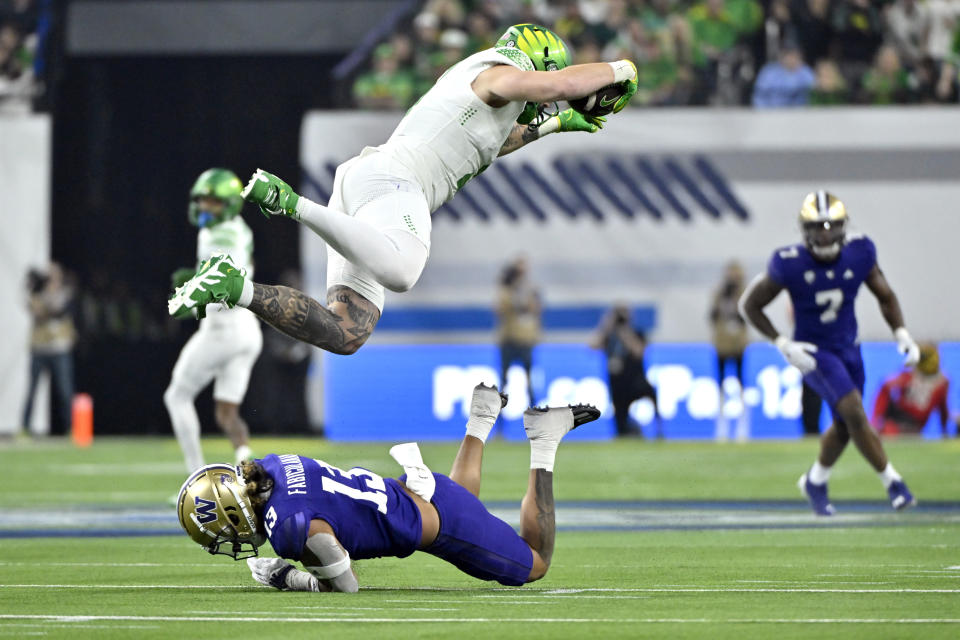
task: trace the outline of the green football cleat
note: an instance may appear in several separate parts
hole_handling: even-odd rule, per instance
[[[272,215],[283,215],[297,219],[296,206],[300,198],[289,185],[273,174],[257,169],[244,188],[241,194],[245,200],[258,204],[261,211],[268,218]]]
[[[246,270],[237,266],[227,254],[218,254],[204,262],[197,273],[174,292],[168,301],[168,313],[175,317],[184,317],[196,309],[197,317],[202,319],[205,315],[206,304],[220,303],[229,308],[234,307],[239,299],[243,289]]]

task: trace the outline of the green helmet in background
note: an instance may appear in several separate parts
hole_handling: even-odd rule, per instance
[[[243,185],[239,178],[231,170],[220,168],[212,168],[205,171],[198,177],[190,191],[190,203],[188,209],[188,217],[192,225],[202,228],[215,225],[235,217],[240,213],[244,202],[241,194]],[[223,209],[219,214],[201,209],[199,201],[201,197],[214,198],[223,202]]]
[[[538,25],[526,23],[510,26],[496,43],[496,47],[508,47],[517,48],[528,56],[532,62],[535,69],[539,71],[553,71],[565,68],[571,64],[571,57],[567,46],[557,34],[550,30]]]

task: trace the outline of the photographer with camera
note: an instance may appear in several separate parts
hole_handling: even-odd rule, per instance
[[[617,437],[643,437],[642,429],[629,418],[629,407],[636,399],[649,398],[653,403],[658,439],[663,437],[662,422],[658,407],[656,390],[646,377],[643,357],[647,342],[645,335],[632,326],[630,309],[621,302],[608,311],[601,322],[591,343],[591,347],[603,350],[607,358],[607,367],[610,397],[613,405]]]
[[[507,265],[501,276],[497,293],[496,310],[498,321],[498,340],[500,352],[501,374],[501,386],[507,390],[507,376],[511,365],[518,362],[525,372],[529,406],[534,406],[537,401],[534,394],[532,376],[533,349],[540,340],[542,307],[540,293],[530,280],[528,263],[524,257],[518,257]]]
[[[23,415],[23,427],[29,430],[37,385],[42,371],[49,371],[55,401],[50,430],[51,434],[66,435],[69,431],[74,383],[73,350],[77,338],[73,317],[75,294],[74,287],[66,281],[62,268],[56,263],[51,263],[47,271],[32,270],[28,273],[27,282],[29,297],[29,309],[32,319],[30,373],[29,385]]]

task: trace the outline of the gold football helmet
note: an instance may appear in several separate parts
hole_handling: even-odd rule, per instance
[[[192,540],[205,548],[209,553],[227,555],[237,560],[258,555],[257,547],[265,541],[265,537],[258,531],[258,522],[244,483],[233,466],[223,463],[207,465],[196,470],[182,485],[177,501],[177,510],[180,523]]]
[[[845,239],[845,226],[848,218],[845,206],[837,197],[823,190],[807,194],[800,209],[799,220],[807,247],[816,258],[827,261],[834,260],[839,254]]]
[[[940,370],[939,355],[938,350],[936,345],[932,343],[920,343],[920,358],[916,368],[922,373],[926,375],[934,375]]]

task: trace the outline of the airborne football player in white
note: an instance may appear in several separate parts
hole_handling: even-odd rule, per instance
[[[408,112],[385,144],[367,148],[337,169],[331,199],[326,207],[297,195],[285,181],[259,169],[244,188],[244,198],[259,205],[265,215],[283,215],[300,221],[324,239],[328,246],[327,307],[293,288],[256,284],[226,255],[209,260],[168,302],[169,314],[179,316],[212,302],[245,307],[282,332],[333,353],[352,354],[365,343],[382,314],[385,290],[407,292],[418,280],[430,253],[431,213],[453,197],[461,187],[499,157],[553,132],[581,131],[596,132],[605,123],[602,117],[585,116],[572,109],[549,115],[544,103],[581,98],[611,84],[623,85],[618,99],[605,95],[611,112],[620,112],[637,90],[636,67],[630,60],[572,65],[567,47],[555,33],[537,25],[523,24],[510,27],[492,48],[477,53],[452,66]]]

